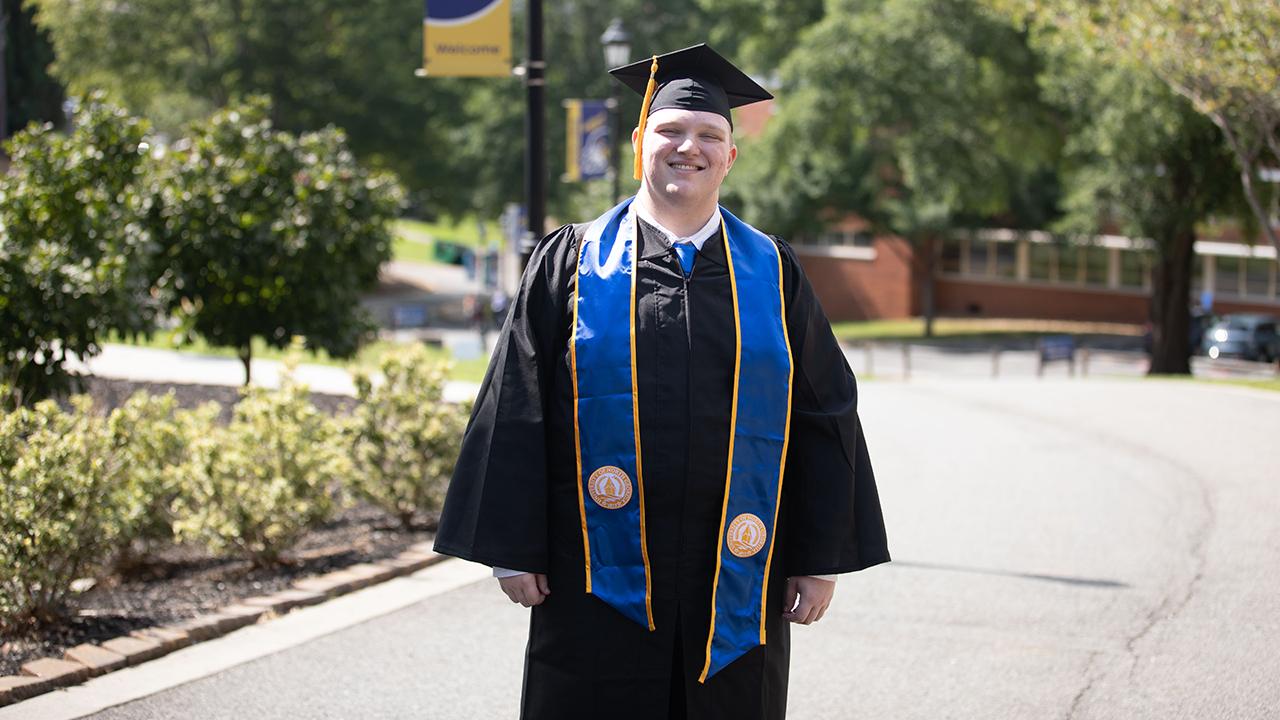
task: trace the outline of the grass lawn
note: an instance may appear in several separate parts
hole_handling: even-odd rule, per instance
[[[1195,378],[1178,375],[1158,375],[1148,377],[1167,380],[1189,381],[1219,385],[1248,387],[1276,392],[1280,392],[1280,379],[1239,379]]]
[[[420,262],[434,262],[434,244],[437,239],[477,248],[481,243],[480,231],[475,218],[467,218],[455,225],[443,222],[433,223],[408,219],[397,220],[395,224],[395,240],[393,246],[393,257],[397,260]],[[489,234],[486,239],[491,239],[499,229],[495,223],[488,223],[485,228]]]
[[[161,349],[176,350],[238,359],[238,353],[231,348],[209,346],[202,338],[182,347],[174,347],[174,331],[159,331],[149,339],[140,337],[135,340],[122,339],[116,336],[111,337],[108,342]],[[376,341],[362,348],[354,359],[340,359],[331,357],[323,350],[318,351],[302,350],[301,362],[341,367],[363,364],[376,365],[384,353],[395,344],[387,341]],[[455,363],[449,378],[454,380],[478,382],[482,380],[487,366],[487,359],[480,358]],[[253,358],[258,359],[285,360],[292,350],[283,350],[269,346],[259,338],[254,338],[252,348]],[[434,359],[447,360],[451,358],[450,351],[427,343],[426,347]]]
[[[1120,335],[1141,336],[1142,326],[1113,323],[1097,323],[1051,320],[964,318],[936,318],[934,322],[934,338],[924,338],[924,318],[833,323],[832,328],[837,338],[842,341],[881,340],[938,342],[1030,338],[1047,335],[1067,334],[1082,335]]]

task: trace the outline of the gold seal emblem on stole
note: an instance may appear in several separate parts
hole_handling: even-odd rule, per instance
[[[630,480],[623,470],[615,466],[603,466],[595,471],[590,477],[587,484],[589,493],[593,501],[605,509],[617,509],[627,505],[632,495],[632,485]]]
[[[764,546],[767,534],[764,523],[756,516],[750,513],[743,513],[734,518],[730,523],[726,533],[726,541],[730,550],[735,556],[744,558],[749,557],[759,552]]]

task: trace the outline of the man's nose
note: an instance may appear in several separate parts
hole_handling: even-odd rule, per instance
[[[683,154],[690,155],[694,155],[698,154],[698,146],[693,137],[686,137],[676,149]]]

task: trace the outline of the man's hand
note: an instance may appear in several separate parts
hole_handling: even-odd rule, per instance
[[[782,617],[791,622],[808,625],[821,619],[834,596],[836,582],[806,576],[788,577]]]
[[[513,603],[518,603],[526,607],[530,607],[540,604],[550,592],[546,574],[523,573],[518,575],[499,579],[500,587]]]

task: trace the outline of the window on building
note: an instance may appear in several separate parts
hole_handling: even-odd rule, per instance
[[[1255,297],[1270,297],[1272,290],[1272,267],[1276,262],[1270,259],[1252,258],[1246,260],[1246,272],[1245,289],[1247,295]]]
[[[1056,257],[1058,246],[1053,244],[1036,242],[1029,245],[1029,277],[1033,280],[1047,281],[1053,279],[1056,275]]]
[[[1132,287],[1141,288],[1144,284],[1144,265],[1147,260],[1146,253],[1141,251],[1121,250],[1120,255],[1120,283],[1122,287]]]
[[[1108,281],[1108,275],[1110,260],[1110,253],[1108,248],[1090,245],[1085,248],[1085,260],[1087,264],[1086,275],[1086,282],[1090,284],[1106,285]]]
[[[985,241],[977,240],[970,242],[969,269],[970,276],[986,276],[988,272],[989,243]]]
[[[1231,295],[1239,295],[1241,291],[1241,258],[1230,256],[1218,256],[1214,259],[1216,264],[1215,283],[1215,295],[1219,297]]]
[[[952,274],[959,274],[961,271],[961,253],[963,248],[962,241],[957,239],[951,239],[944,242],[942,247],[941,256],[941,269],[943,273]]]
[[[1082,267],[1081,258],[1084,248],[1074,245],[1062,245],[1059,250],[1058,259],[1059,281],[1066,283],[1076,283],[1082,280],[1079,273]]]
[[[1017,277],[1017,244],[1010,242],[998,242],[993,243],[995,251],[995,276],[1000,278],[1013,279]]]

